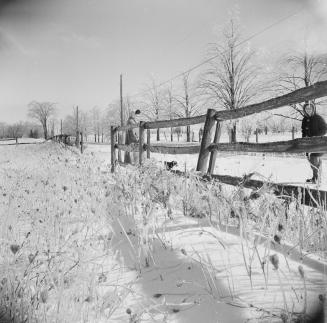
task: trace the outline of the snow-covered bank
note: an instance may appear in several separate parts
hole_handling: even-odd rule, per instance
[[[139,170],[132,167],[118,168],[116,175],[111,175],[107,147],[90,145],[82,155],[74,148],[49,142],[39,145],[0,147],[0,217],[2,221],[0,247],[0,270],[1,292],[0,305],[12,309],[31,322],[131,322],[243,322],[247,321],[266,322],[281,322],[285,314],[289,319],[297,317],[305,309],[306,314],[311,314],[324,296],[326,288],[326,275],[290,260],[271,250],[267,244],[254,241],[251,230],[258,230],[272,239],[281,220],[285,230],[297,229],[295,207],[291,209],[286,223],[283,214],[285,208],[277,201],[267,199],[253,205],[244,205],[242,189],[229,194],[191,179],[178,178],[159,168],[152,161]],[[211,219],[240,226],[242,236],[230,235],[207,219]],[[279,263],[276,269],[269,258],[278,254]],[[308,241],[318,241],[322,236],[312,235]],[[208,218],[198,219],[189,217],[205,214]],[[281,239],[288,239],[283,232]]]
[[[0,216],[1,220],[0,243],[0,273],[1,289],[0,308],[15,318],[15,322],[83,322],[103,322],[124,311],[121,305],[129,293],[125,288],[136,276],[133,272],[125,270],[119,263],[109,247],[112,231],[106,220],[106,195],[109,179],[103,176],[100,170],[101,164],[94,160],[82,156],[73,148],[66,148],[54,143],[49,142],[39,145],[0,147]]]

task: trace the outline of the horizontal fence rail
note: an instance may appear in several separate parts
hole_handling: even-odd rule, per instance
[[[190,118],[186,118],[148,122],[141,121],[138,125],[134,125],[118,127],[111,126],[112,150],[111,154],[112,168],[114,172],[116,161],[115,149],[129,153],[138,152],[139,159],[139,163],[142,164],[143,155],[146,151],[147,158],[150,158],[150,153],[175,154],[198,154],[198,161],[196,169],[204,178],[208,176],[226,184],[237,186],[241,184],[245,187],[258,189],[267,183],[262,181],[250,179],[245,181],[241,178],[214,174],[216,157],[219,152],[229,152],[278,153],[298,154],[307,152],[310,153],[327,153],[327,137],[315,137],[294,139],[287,141],[282,141],[262,143],[246,143],[242,142],[234,143],[220,143],[222,125],[222,121],[240,118],[254,114],[275,109],[286,106],[327,96],[327,81],[323,81],[278,97],[273,98],[260,103],[252,104],[236,110],[231,110],[217,111],[213,109],[208,109],[206,115],[202,115]],[[194,125],[194,124],[204,123],[204,127],[202,137],[201,144],[184,145],[158,144],[151,144],[150,133],[150,129],[154,129]],[[274,194],[279,194],[286,196],[301,197],[303,204],[312,205],[313,200],[317,206],[320,202],[327,207],[327,192],[318,190],[305,188],[303,186],[283,185],[271,182]],[[139,142],[128,145],[119,144],[115,143],[118,131],[126,131],[139,128]],[[147,130],[146,142],[144,139],[145,130]],[[208,165],[209,156],[210,161]],[[212,143],[213,134],[214,138]]]
[[[200,145],[198,144],[186,145],[161,145],[163,144],[157,144],[149,146],[149,151],[153,153],[170,154],[176,155],[177,154],[198,154],[200,150]],[[134,143],[135,144],[124,145],[120,144],[116,144],[115,147],[123,151],[130,152],[139,152],[139,145]],[[143,144],[143,151],[147,151],[148,150],[148,146],[147,144]]]
[[[318,82],[310,86],[303,88],[297,90],[292,92],[260,103],[249,105],[245,107],[234,110],[217,111],[215,115],[215,120],[230,120],[245,117],[253,114],[275,109],[293,104],[299,103],[316,99],[327,95],[327,81],[321,81],[323,82]]]
[[[10,141],[17,140],[17,138],[0,138],[0,141]]]
[[[40,141],[30,142],[23,142],[21,141],[27,138],[18,137],[20,138],[1,138],[0,141],[0,146],[6,146],[29,145],[39,144],[43,142],[44,141],[38,142]],[[8,142],[10,143],[5,143]]]
[[[279,153],[293,153],[295,154],[308,152],[311,153],[327,153],[327,137],[310,137],[305,138],[300,138],[292,140],[286,141],[271,142],[265,143],[242,143],[242,142],[227,144],[229,143],[213,143],[208,147],[209,151],[228,151],[247,152],[270,153],[278,152]]]
[[[39,142],[37,141],[35,142],[22,142],[14,143],[0,144],[0,146],[10,146],[25,145],[34,145],[43,143],[43,141]]]
[[[216,180],[222,183],[234,186],[242,185],[243,187],[256,190],[260,190],[264,187],[270,188],[273,194],[277,196],[284,198],[282,199],[293,197],[291,198],[300,199],[301,204],[309,206],[322,206],[326,208],[327,204],[327,192],[323,191],[307,186],[301,186],[289,184],[283,184],[275,183],[253,179],[246,178],[236,177],[225,175],[218,175],[214,174],[210,176]]]
[[[163,120],[152,122],[146,122],[144,125],[145,129],[151,129],[164,128],[175,127],[193,125],[201,123],[204,123],[206,115],[199,115],[201,116],[197,116],[188,118],[184,118],[167,120]]]
[[[264,188],[267,192],[269,191],[277,197],[284,199],[298,199],[301,204],[314,207],[322,207],[327,210],[327,191],[318,190],[318,189],[309,187],[308,185],[301,186],[289,184],[276,183],[254,179],[251,179],[250,176],[241,177],[237,177],[228,175],[218,175],[214,174],[212,175],[200,175],[200,179],[206,181],[216,180],[221,183],[233,186],[240,186],[257,191],[252,198],[257,198],[261,194],[259,190]],[[188,176],[188,174],[184,172],[176,170],[171,171],[180,176]]]
[[[138,123],[137,125],[133,125],[121,126],[114,127],[114,131],[125,131],[133,129],[139,128],[139,127]]]
[[[144,122],[144,126],[143,124],[144,129],[150,129],[167,128],[192,125],[203,123],[205,120],[206,115],[201,115],[199,116],[198,116],[187,118],[172,119],[166,120],[162,120],[151,122]],[[139,125],[129,125],[127,126],[122,126],[116,127],[115,131],[126,131],[130,129],[135,129],[139,127]]]
[[[275,109],[285,106],[319,98],[327,95],[327,81],[321,81],[323,82],[318,82],[312,85],[272,99],[267,100],[263,102],[249,105],[245,107],[234,110],[230,110],[216,111],[214,118],[217,120],[230,120],[245,117],[253,114]],[[205,122],[206,115],[201,115],[193,117],[166,120],[162,120],[151,122],[144,122],[144,129],[152,129],[185,126],[197,124]],[[116,127],[115,131],[125,131],[130,129],[134,129],[140,127],[137,125],[130,125],[128,126],[124,126]]]
[[[195,144],[191,145],[174,145],[176,146],[170,145],[154,145],[150,146],[150,152],[156,153],[167,154],[171,154],[175,155],[176,154],[198,154],[200,150],[200,145],[198,144]]]

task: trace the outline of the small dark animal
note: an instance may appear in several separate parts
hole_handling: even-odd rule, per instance
[[[178,165],[177,162],[178,161],[164,161],[165,168],[168,170],[170,170],[174,167]]]

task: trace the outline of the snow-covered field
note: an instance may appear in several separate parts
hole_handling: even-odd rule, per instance
[[[304,155],[295,155],[261,154],[254,154],[218,153],[214,172],[215,174],[239,176],[255,172],[254,178],[263,179],[269,179],[274,182],[296,184],[303,184],[308,179],[312,177],[312,171],[308,161]],[[151,157],[162,163],[165,161],[177,161],[178,166],[173,169],[186,170],[196,170],[198,154],[192,154],[176,155],[151,153]],[[104,161],[110,163],[110,145],[88,145],[87,151],[92,152],[96,152],[99,157]],[[320,188],[327,189],[327,160],[323,155],[322,162],[322,175]]]
[[[326,241],[326,211],[307,210],[295,204],[287,207],[268,194],[255,202],[245,202],[245,192],[239,188],[232,192],[200,182],[195,178],[178,178],[162,169],[162,164],[156,165],[156,161],[146,162],[144,168],[118,167],[116,174],[110,174],[110,151],[107,145],[89,145],[82,156],[74,147],[67,148],[55,143],[48,142],[40,145],[0,146],[0,218],[2,224],[0,234],[0,315],[16,317],[16,322],[214,322],[288,322],[300,318],[310,318],[325,299],[327,286],[326,273],[289,258],[286,252],[275,252],[270,241],[277,235],[283,240],[300,241],[293,249],[317,250],[315,258],[323,255],[323,245]],[[311,176],[310,169],[305,158],[290,158],[254,156],[219,156],[216,165],[216,173],[239,175],[255,171],[266,177],[273,175],[279,181],[300,182]],[[179,167],[190,169],[196,167],[196,156],[178,156]],[[176,156],[153,156],[157,160],[176,160]],[[313,222],[319,220],[319,227]]]
[[[18,144],[34,144],[44,142],[44,139],[42,138],[38,139],[28,138],[18,138],[17,141]],[[16,140],[14,139],[9,140],[3,139],[0,140],[0,145],[12,145],[16,144]]]

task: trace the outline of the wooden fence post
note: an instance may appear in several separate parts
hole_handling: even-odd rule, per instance
[[[211,152],[209,164],[208,170],[208,174],[212,175],[215,167],[215,165],[217,154],[218,153],[217,150],[215,150]],[[220,139],[221,133],[221,122],[219,121],[217,121],[215,134],[214,139],[214,143],[218,143]]]
[[[80,148],[79,133],[78,129],[76,132],[76,147],[79,148]]]
[[[207,164],[209,153],[209,152],[208,148],[211,143],[211,140],[213,128],[216,121],[214,117],[216,113],[217,112],[213,109],[208,109],[206,117],[202,139],[201,144],[199,156],[197,166],[197,171],[205,172]]]
[[[147,159],[151,158],[150,157],[150,150],[151,140],[151,136],[150,129],[147,129]]]
[[[144,121],[140,121],[139,126],[139,164],[142,165],[143,161],[144,149],[143,145],[144,147],[144,123],[145,123]]]
[[[81,153],[83,153],[84,145],[83,136],[83,132],[80,132],[80,145]]]
[[[118,144],[123,144],[123,141],[122,143],[123,139],[122,136],[118,131]],[[121,162],[122,162],[122,156],[121,151],[122,150],[118,149],[118,161]]]
[[[295,128],[296,127],[292,126],[292,140],[296,139],[295,138]]]
[[[111,126],[111,172],[113,173],[115,170],[116,158],[115,149],[116,135],[116,131],[114,126]]]

